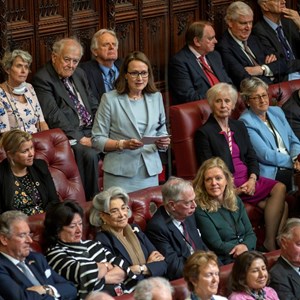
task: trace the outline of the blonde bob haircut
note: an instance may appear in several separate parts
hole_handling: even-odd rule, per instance
[[[233,177],[231,173],[225,163],[220,157],[214,157],[207,160],[201,165],[193,182],[193,185],[196,196],[196,203],[204,210],[210,212],[216,212],[221,207],[221,203],[217,200],[213,199],[207,192],[205,186],[205,175],[208,169],[217,168],[221,169],[227,181],[227,185],[224,191],[223,200],[222,206],[230,211],[234,212],[238,210],[237,202],[234,188]]]

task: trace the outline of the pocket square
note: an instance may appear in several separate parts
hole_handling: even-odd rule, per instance
[[[46,269],[45,272],[46,279],[47,277],[48,279],[51,275],[51,270],[50,269]]]

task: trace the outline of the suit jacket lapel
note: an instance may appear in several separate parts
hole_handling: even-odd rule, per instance
[[[87,97],[84,97],[88,94],[86,94],[86,90],[84,86],[83,87],[82,82],[79,78],[76,72],[76,70],[72,76],[73,81],[76,88],[81,97],[82,101],[84,104],[84,105],[90,114],[92,114],[89,102],[88,101]]]
[[[34,260],[29,259],[31,258],[26,258],[26,260],[25,261],[27,266],[35,276],[37,279],[41,284],[42,286],[45,282],[45,278],[41,275],[41,270],[39,266],[38,266],[36,261]],[[46,270],[42,271],[43,272]]]
[[[288,140],[287,139],[287,135],[286,135],[283,127],[276,117],[273,114],[269,113],[268,112],[268,116],[275,128],[274,129],[276,128],[276,130],[279,134],[282,139],[285,146],[288,151],[290,151],[290,144]]]
[[[165,220],[166,224],[166,225],[168,228],[172,233],[174,239],[177,240],[178,244],[180,246],[182,254],[184,257],[188,257],[190,254],[190,253],[184,240],[183,236],[180,231],[174,224],[171,217],[168,215],[164,207],[162,207],[162,214]]]
[[[128,121],[132,124],[137,134],[140,138],[142,138],[138,129],[138,126],[135,120],[137,120],[136,119],[132,111],[129,100],[127,99],[127,95],[123,94],[124,95],[119,95],[118,98],[120,105],[124,112],[128,117]]]
[[[70,99],[67,91],[63,83],[56,72],[51,62],[50,60],[46,66],[47,69],[51,75],[51,76],[55,82],[56,91],[75,112],[77,112],[73,103]]]
[[[195,77],[200,76],[206,81],[209,86],[210,84],[208,80],[207,77],[203,71],[201,65],[200,67],[200,63],[197,60],[196,56],[192,53],[188,47],[187,45],[185,49],[186,50],[185,52],[188,62],[188,63],[195,73]]]
[[[264,135],[268,140],[274,149],[278,149],[277,148],[276,142],[274,136],[268,128],[263,122],[255,113],[250,110],[251,120],[252,118],[251,122],[253,122],[254,126],[258,128],[262,128]]]

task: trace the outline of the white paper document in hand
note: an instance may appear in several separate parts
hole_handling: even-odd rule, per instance
[[[167,138],[171,136],[169,135],[164,135],[162,136],[144,136],[141,140],[142,143],[145,144],[153,144],[158,140],[163,138]]]

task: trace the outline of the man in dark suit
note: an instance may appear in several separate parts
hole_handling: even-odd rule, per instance
[[[288,80],[300,79],[300,36],[299,32],[300,28],[300,17],[298,12],[294,10],[286,8],[285,1],[272,1],[258,0],[263,16],[261,20],[256,23],[253,29],[253,34],[257,36],[265,47],[270,49],[278,57],[285,58],[288,69],[287,71],[288,75]]]
[[[98,106],[98,101],[94,96],[90,88],[84,71],[77,67],[83,53],[82,47],[76,39],[70,38],[63,38],[53,44],[52,59],[43,68],[39,70],[33,78],[33,84],[43,111],[46,121],[50,128],[58,128],[62,129],[69,139],[73,149],[78,167],[84,187],[87,200],[90,200],[98,191],[98,166],[99,154],[96,150],[92,148],[91,137],[91,130],[95,112]]]
[[[0,294],[4,299],[15,300],[20,300],[57,299],[68,300],[77,299],[77,291],[74,285],[56,273],[48,264],[45,258],[42,254],[29,251],[32,240],[30,234],[30,229],[27,220],[27,216],[23,213],[19,211],[7,211],[0,215]]]
[[[270,277],[271,279],[270,286],[275,289],[280,299],[291,300],[295,300],[299,299],[300,291],[300,249],[299,245],[300,241],[300,218],[292,218],[287,220],[287,221],[278,237],[278,241],[280,246],[281,251],[281,255],[277,261],[273,266],[270,271]]]
[[[295,90],[292,95],[282,106],[282,110],[284,111],[286,118],[288,121],[295,134],[298,138],[300,141],[300,90]]]
[[[102,94],[111,90],[114,89],[114,82],[117,78],[119,74],[119,70],[121,63],[120,59],[118,59],[118,40],[116,34],[113,30],[101,29],[94,34],[91,43],[91,50],[93,59],[89,61],[81,63],[79,66],[81,68],[85,71],[91,88],[95,97],[98,99],[99,104],[101,99]]]
[[[173,280],[182,277],[183,265],[187,258],[196,250],[208,250],[207,246],[203,242],[199,231],[196,227],[194,212],[196,207],[194,190],[190,181],[175,177],[170,177],[168,181],[162,186],[162,192],[164,205],[159,208],[147,225],[146,230],[146,234],[159,252],[164,256],[167,264],[167,276],[169,280]]]
[[[217,41],[215,37],[215,32],[212,26],[209,22],[201,21],[199,22],[195,22],[190,25],[186,33],[186,45],[176,54],[172,57],[169,63],[169,87],[172,98],[172,104],[178,104],[206,98],[206,93],[209,88],[217,82],[221,81],[223,82],[232,83],[225,70],[219,53],[213,50]]]
[[[269,84],[281,80],[287,69],[285,59],[277,57],[262,45],[258,38],[251,34],[253,21],[253,11],[245,2],[239,1],[235,1],[230,4],[227,9],[225,18],[228,28],[224,33],[220,41],[217,46],[217,49],[221,54],[225,67],[235,86],[239,89],[240,82],[245,78],[253,76],[257,76],[267,83]]]

